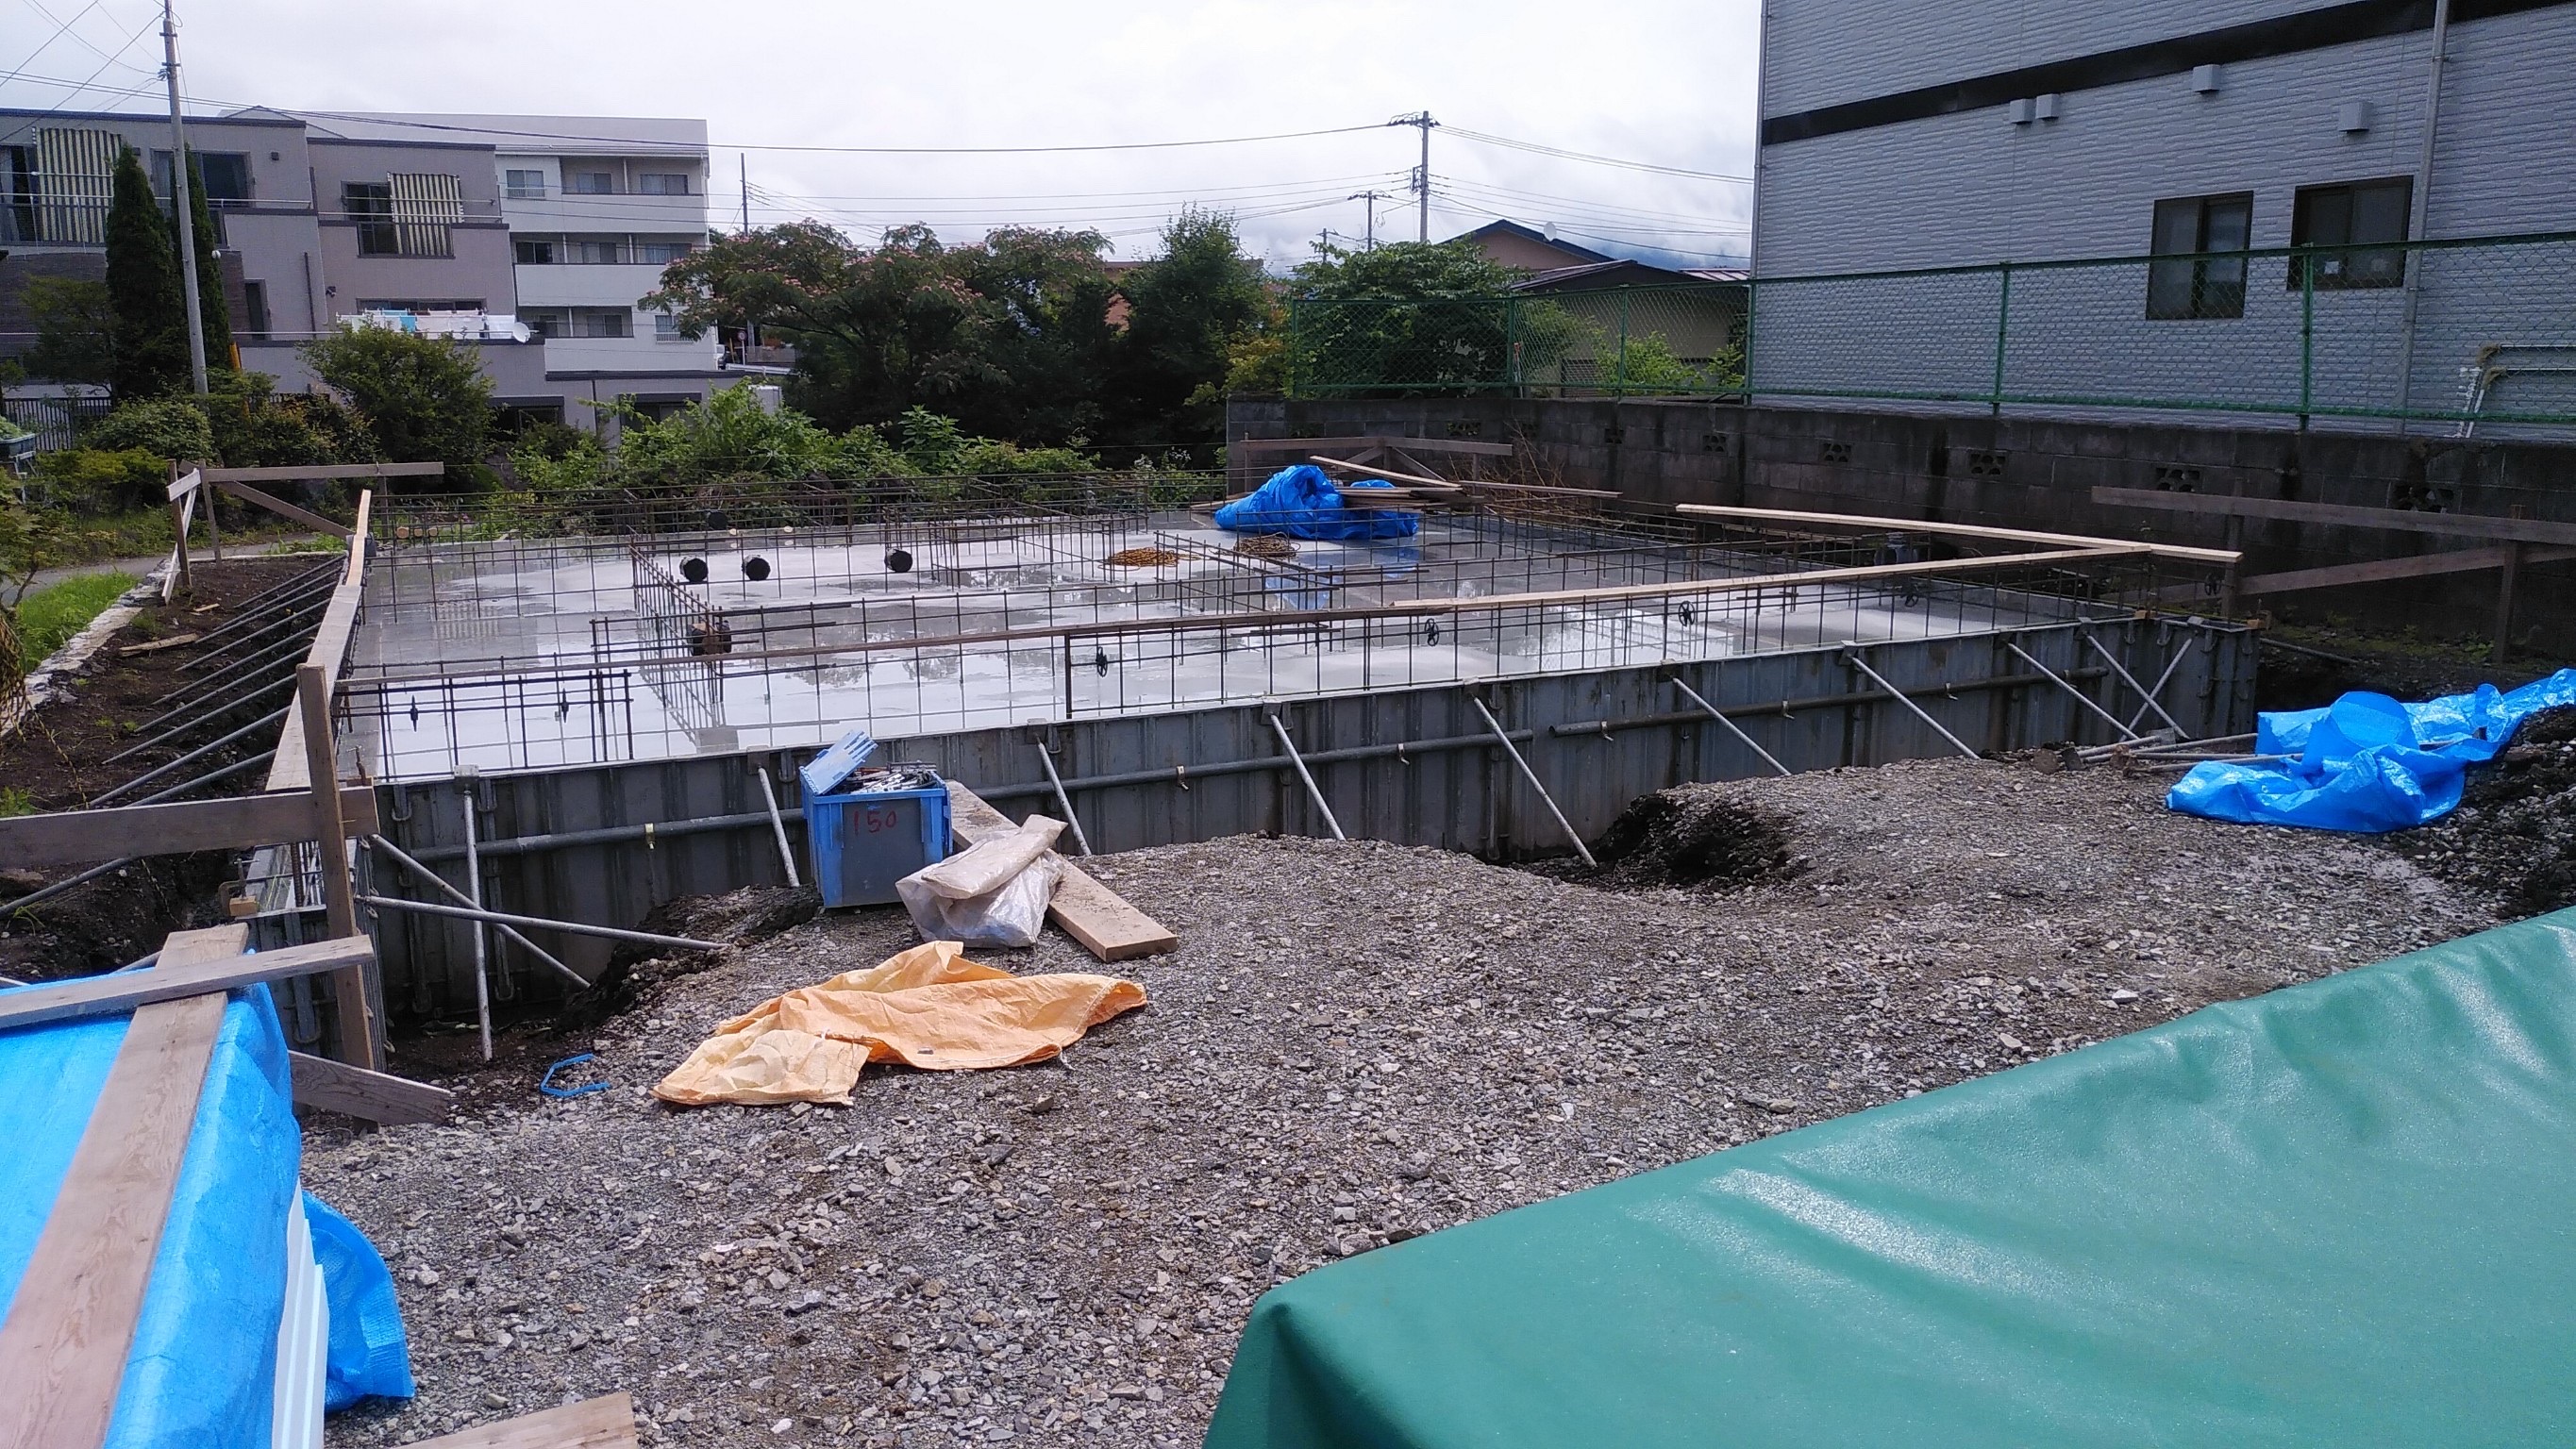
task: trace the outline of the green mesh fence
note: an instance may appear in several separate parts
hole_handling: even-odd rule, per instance
[[[2138,409],[2311,419],[2411,419],[2447,422],[2464,434],[2484,425],[2576,426],[2576,232],[2467,240],[2153,256],[1762,279],[1757,282],[1413,301],[1300,299],[1290,305],[1291,393],[1302,396],[1498,393],[1518,395],[1670,395],[1899,401],[1987,408]]]

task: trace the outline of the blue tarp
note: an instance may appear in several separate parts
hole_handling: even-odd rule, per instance
[[[131,1346],[107,1443],[110,1449],[264,1449],[269,1444],[278,1329],[285,1291],[286,1214],[296,1192],[302,1139],[292,1111],[286,1046],[267,988],[257,985],[237,994],[226,1008]],[[13,1300],[131,1020],[129,1015],[82,1019],[0,1032],[0,1215],[0,1315]],[[337,1269],[324,1244],[323,1213],[312,1221],[333,1327],[332,1380],[340,1383],[339,1327],[344,1316],[371,1347],[384,1331],[378,1303],[391,1297],[391,1281],[370,1248],[361,1263],[343,1250]],[[381,1349],[369,1348],[374,1374],[351,1381],[387,1385]],[[408,1365],[397,1342],[392,1357]]]
[[[1308,540],[1339,541],[1410,537],[1420,532],[1420,518],[1412,512],[1391,509],[1353,510],[1340,503],[1340,490],[1391,487],[1383,480],[1365,479],[1337,486],[1314,465],[1296,465],[1278,472],[1250,495],[1220,508],[1214,517],[1218,527],[1232,531],[1259,534],[1283,534]]]
[[[2255,753],[2294,758],[2248,764],[2203,762],[2176,784],[2167,800],[2174,810],[2224,821],[2375,833],[2419,825],[2446,814],[2460,802],[2467,766],[2490,760],[2505,748],[2523,719],[2543,709],[2576,706],[2576,670],[2570,668],[2505,693],[2485,684],[2472,693],[2409,704],[2375,693],[2349,692],[2327,708],[2260,715]]]

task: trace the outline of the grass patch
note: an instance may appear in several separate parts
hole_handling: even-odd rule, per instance
[[[17,624],[23,655],[21,674],[32,670],[109,607],[138,581],[130,574],[114,572],[76,577],[33,592],[20,601]]]
[[[37,813],[33,798],[26,790],[16,787],[0,788],[0,818],[9,818]]]

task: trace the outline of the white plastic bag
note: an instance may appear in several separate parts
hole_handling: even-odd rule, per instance
[[[927,940],[956,940],[970,946],[1028,947],[1034,944],[1043,928],[1049,903],[1063,867],[1051,849],[1065,825],[1049,817],[1034,815],[1015,831],[988,839],[962,853],[926,867],[897,881],[897,891],[913,922]]]

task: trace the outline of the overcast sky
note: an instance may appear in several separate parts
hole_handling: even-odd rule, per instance
[[[1628,0],[1600,8],[1510,0],[1403,4],[1252,0],[1088,6],[1015,0],[884,3],[475,0],[181,0],[181,61],[192,110],[258,102],[287,109],[695,116],[709,121],[719,198],[738,218],[737,157],[747,160],[754,225],[812,215],[870,240],[889,223],[921,219],[962,240],[997,224],[1091,226],[1111,235],[1118,257],[1151,255],[1161,220],[1191,201],[1237,214],[1249,249],[1281,268],[1305,258],[1320,229],[1356,239],[1364,227],[1363,190],[1406,193],[1420,133],[1381,123],[1425,108],[1446,127],[1621,160],[1737,177],[1749,176],[1757,41],[1755,0]],[[1554,157],[1434,131],[1430,228],[1435,240],[1504,215],[1604,251],[1706,266],[1743,254],[1749,185]],[[1,0],[2,105],[127,110],[157,105],[158,30],[144,0]],[[1234,145],[1086,153],[924,156],[812,153],[761,147],[1026,147],[1195,140],[1344,128],[1359,132]],[[1377,203],[1380,238],[1415,235],[1410,194]],[[96,77],[96,88],[78,95],[39,81]]]

